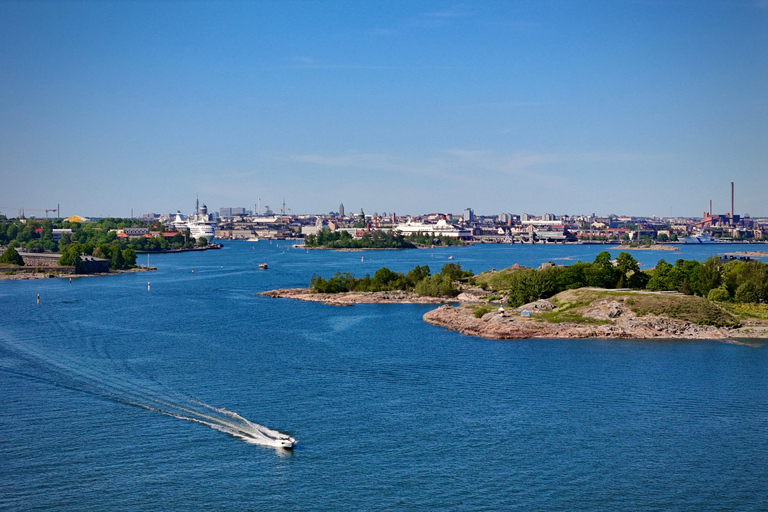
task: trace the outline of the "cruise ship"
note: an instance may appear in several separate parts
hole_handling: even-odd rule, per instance
[[[400,223],[394,229],[406,236],[413,234],[421,233],[426,236],[443,236],[462,239],[466,239],[470,238],[472,234],[470,230],[459,228],[449,223],[444,218],[439,220],[436,224],[429,224],[413,221],[410,219],[405,223]]]
[[[178,211],[172,224],[178,231],[182,231],[189,229],[191,235],[195,240],[201,237],[205,237],[209,243],[213,240],[215,233],[214,222],[210,220],[205,203],[199,207],[199,200],[196,205],[196,213],[190,217],[184,219],[181,213]]]

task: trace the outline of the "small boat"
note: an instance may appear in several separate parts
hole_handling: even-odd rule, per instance
[[[266,263],[262,263],[261,265],[260,263],[258,268],[264,270],[264,269],[268,269],[268,265]]]
[[[258,236],[252,236],[248,238],[245,240],[248,242],[257,242],[261,239],[258,238]]]
[[[293,449],[298,442],[292,437],[284,434],[281,434],[275,439],[280,446],[278,447],[285,449]]]

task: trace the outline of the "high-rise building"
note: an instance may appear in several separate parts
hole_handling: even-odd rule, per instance
[[[463,217],[464,221],[467,222],[473,221],[475,219],[474,212],[472,208],[467,208],[464,210]]]
[[[345,215],[345,211],[343,203],[342,202],[339,206],[339,208],[338,212],[340,217],[344,217]]]
[[[223,218],[230,218],[236,215],[246,215],[246,210],[242,207],[228,207],[226,208],[220,208],[220,216]]]

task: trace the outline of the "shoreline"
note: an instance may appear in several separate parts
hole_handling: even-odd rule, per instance
[[[140,272],[156,271],[157,267],[150,267],[140,266],[129,269],[113,270],[106,273],[77,274],[52,271],[45,271],[44,267],[38,272],[27,272],[11,274],[0,273],[0,281],[16,281],[40,279],[55,278],[80,278],[100,276],[106,276]]]
[[[633,250],[656,251],[682,251],[679,247],[672,245],[662,245],[640,246],[630,246],[619,245],[615,246],[609,247],[609,249],[622,250]]]
[[[738,251],[740,252],[735,252],[723,253],[723,255],[728,256],[756,257],[761,258],[768,257],[768,251]]]
[[[657,315],[637,316],[619,299],[612,297],[592,301],[582,313],[589,322],[579,323],[566,321],[548,322],[537,314],[555,309],[556,305],[547,300],[542,300],[513,309],[489,312],[478,318],[467,304],[454,297],[424,297],[411,292],[347,292],[335,294],[312,293],[309,288],[274,289],[256,294],[273,298],[284,298],[322,303],[327,305],[346,306],[357,304],[432,304],[440,306],[422,315],[422,319],[427,323],[466,335],[488,339],[503,340],[546,338],[567,339],[632,339],[653,340],[676,339],[703,340],[719,340],[734,343],[744,343],[738,339],[768,339],[768,323],[755,320],[746,320],[743,325],[735,327],[718,327]],[[648,295],[670,296],[660,292],[643,292]],[[522,316],[522,311],[528,311],[530,316]]]
[[[568,322],[550,323],[535,317],[514,317],[515,311],[506,314],[488,313],[477,319],[468,308],[444,305],[423,315],[423,320],[430,324],[470,336],[498,340],[532,339],[541,338],[566,339],[629,339],[652,340],[719,340],[734,343],[742,343],[737,339],[768,339],[768,326],[763,325],[734,328],[699,325],[690,322],[657,315],[638,317],[631,316],[601,324],[583,324]]]
[[[313,302],[319,302],[329,305],[379,304],[444,304],[457,302],[455,298],[450,297],[434,297],[422,296],[411,292],[397,291],[367,292],[345,292],[332,294],[326,293],[314,293],[308,288],[292,288],[288,289],[277,289],[257,293],[257,295],[273,298],[283,298]]]

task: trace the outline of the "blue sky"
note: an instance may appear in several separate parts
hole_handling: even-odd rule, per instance
[[[62,213],[98,216],[181,211],[191,213],[196,195],[212,209],[229,206],[279,205],[284,200],[294,213],[326,213],[343,202],[348,211],[417,213],[456,212],[471,206],[478,214],[517,213],[575,213],[700,216],[712,198],[716,213],[729,210],[729,182],[736,182],[736,213],[767,216],[768,208],[768,0],[657,0],[561,1],[533,0],[494,2],[286,2],[0,2],[0,205],[2,213],[15,214],[11,208],[62,208]]]

